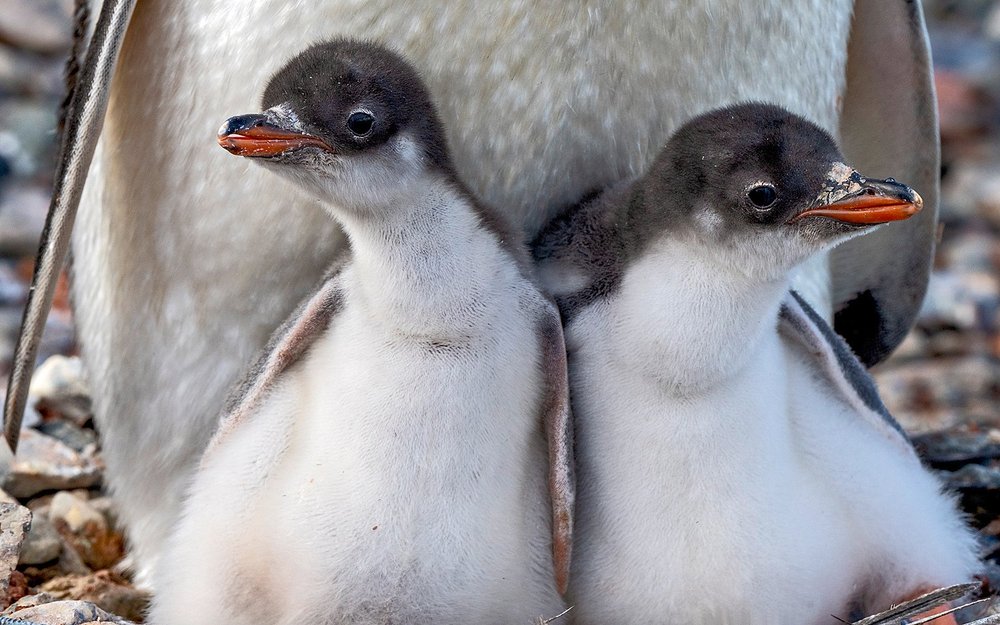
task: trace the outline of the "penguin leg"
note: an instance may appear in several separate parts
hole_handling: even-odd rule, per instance
[[[549,456],[549,489],[552,511],[552,547],[556,586],[559,594],[565,594],[568,586],[572,547],[573,517],[576,487],[575,482],[573,445],[574,436],[569,394],[567,359],[560,315],[555,304],[550,302],[538,326],[538,331],[541,348],[544,385],[541,409]]]

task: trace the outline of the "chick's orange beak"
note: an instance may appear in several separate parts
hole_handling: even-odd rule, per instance
[[[223,125],[218,134],[219,145],[234,155],[248,157],[273,157],[306,147],[315,147],[332,152],[333,150],[326,142],[319,138],[303,132],[282,128],[270,121],[263,115],[243,115],[230,118]]]
[[[852,169],[849,174],[841,178],[830,178],[814,205],[794,216],[789,223],[808,217],[823,217],[850,224],[861,225],[875,225],[907,219],[921,210],[923,206],[923,200],[916,191],[890,178],[885,180],[866,179]],[[834,170],[839,166],[847,169],[838,163]]]

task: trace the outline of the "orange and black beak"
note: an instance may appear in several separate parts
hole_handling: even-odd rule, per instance
[[[231,153],[238,156],[262,158],[274,157],[307,147],[316,147],[333,153],[332,147],[320,138],[297,130],[283,128],[262,114],[248,114],[229,118],[220,129],[218,135],[219,145]]]
[[[923,200],[913,189],[890,178],[885,180],[866,179],[855,171],[838,164],[842,168],[850,172],[847,176],[829,178],[815,204],[793,217],[789,223],[808,217],[822,217],[853,225],[875,225],[907,219],[921,210],[923,206]]]

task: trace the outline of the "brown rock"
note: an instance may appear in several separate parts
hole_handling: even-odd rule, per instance
[[[29,583],[26,577],[22,572],[16,570],[11,573],[9,584],[7,600],[12,602],[20,599],[26,596],[30,593]]]
[[[77,553],[87,566],[95,570],[111,568],[124,557],[124,540],[121,534],[111,528],[106,518],[86,501],[68,492],[58,492],[50,504],[49,517],[58,532]]]
[[[117,506],[115,502],[112,498],[105,496],[98,496],[89,500],[89,505],[106,519],[109,525],[113,527],[119,527],[118,519],[119,519]]]
[[[90,522],[84,525],[79,533],[64,533],[57,522],[56,526],[66,540],[79,555],[87,566],[94,570],[106,569],[114,566],[125,556],[124,537],[119,533],[105,526]]]

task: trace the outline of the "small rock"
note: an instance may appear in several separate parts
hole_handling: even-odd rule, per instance
[[[29,529],[31,522],[31,512],[20,504],[3,502],[0,506],[0,598],[7,603],[12,600],[11,575],[15,571],[21,548]]]
[[[79,488],[66,491],[75,497],[81,500],[90,502],[89,501],[91,498],[91,492],[89,489]]]
[[[991,161],[986,163],[974,162],[958,162],[949,174],[949,181],[942,189],[942,203],[947,206],[949,216],[960,218],[980,216],[985,218],[993,224],[1000,224],[1000,164]]]
[[[58,492],[50,505],[50,519],[58,531],[80,556],[86,565],[95,570],[111,568],[124,557],[124,541],[122,535],[110,527],[106,518],[87,502],[67,492]]]
[[[974,464],[968,464],[953,472],[941,474],[946,484],[950,488],[961,490],[971,489],[995,492],[1000,490],[1000,471],[997,467]],[[992,507],[995,508],[1000,505],[1000,501],[995,501]]]
[[[28,289],[28,285],[21,280],[10,261],[0,262],[0,306],[22,306],[26,300]]]
[[[38,174],[50,162],[54,149],[54,141],[57,119],[55,110],[46,107],[42,108],[30,99],[21,100],[0,100],[0,120],[4,120],[0,128],[0,153],[9,154],[13,173],[22,176],[30,177]]]
[[[10,616],[13,612],[53,602],[56,599],[45,593],[35,593],[37,594],[28,595],[18,600],[6,608],[1,614],[5,616]]]
[[[75,544],[65,538],[61,534],[62,540],[62,548],[60,557],[56,567],[58,570],[67,575],[84,576],[92,573],[91,569],[88,567],[78,552]]]
[[[944,268],[954,271],[972,271],[989,273],[995,271],[997,258],[1000,258],[1000,244],[997,240],[996,236],[984,228],[964,228],[948,230],[949,234],[942,243],[938,251],[938,261]]]
[[[38,424],[36,429],[45,434],[59,440],[66,445],[78,452],[82,452],[89,447],[95,446],[97,442],[97,434],[92,430],[82,428],[69,421],[57,420],[52,420]]]
[[[111,497],[103,496],[93,498],[89,502],[90,506],[103,515],[111,527],[119,527],[118,521],[119,517],[116,503]]]
[[[83,365],[79,357],[68,357],[60,355],[54,355],[45,360],[33,375],[28,396],[35,398],[35,407],[43,414],[55,413],[81,427],[92,418],[92,412],[90,392],[85,379]]]
[[[9,494],[4,491],[0,490],[0,503],[19,504],[20,502]]]
[[[62,539],[46,515],[42,514],[35,514],[32,520],[31,527],[21,549],[19,565],[34,565],[46,563],[58,558],[62,551]]]
[[[951,330],[932,332],[926,343],[926,355],[931,359],[937,358],[971,356],[976,355],[980,356],[989,355],[990,345],[986,337],[988,333],[984,331],[968,329],[964,330]]]
[[[985,525],[991,520],[1000,516],[1000,498],[998,494],[1000,490],[1000,469],[994,461],[988,465],[968,464],[953,472],[939,472],[938,474],[947,488],[958,491],[961,495],[962,508],[971,516],[977,525]]]
[[[30,594],[30,587],[27,577],[21,571],[15,570],[10,574],[7,599],[8,602],[14,602]]]
[[[124,579],[108,571],[101,571],[91,575],[82,577],[72,576],[53,579],[43,584],[41,590],[58,599],[72,599],[88,601],[107,611],[131,620],[141,620],[149,606],[150,592],[135,588]]]
[[[85,601],[55,601],[41,604],[37,606],[14,610],[9,609],[5,611],[4,615],[44,625],[85,625],[90,623],[105,622],[128,625],[129,621],[107,612],[93,604]]]
[[[72,32],[70,16],[66,15],[63,8],[52,2],[35,2],[4,2],[4,11],[0,11],[0,41],[10,46],[44,54],[60,54],[68,50],[72,42]]]
[[[47,490],[97,487],[101,480],[103,464],[98,457],[85,453],[78,453],[56,439],[30,429],[22,429],[18,453],[2,476],[2,488],[15,497],[26,498]]]
[[[0,196],[0,255],[16,257],[34,255],[37,251],[49,203],[49,194],[43,189],[32,186],[17,186],[5,190]]]
[[[43,514],[48,518],[48,513],[49,505],[54,496],[55,495],[50,493],[29,499],[25,505],[35,514]]]
[[[996,313],[1000,305],[1000,283],[994,273],[982,271],[955,271],[946,270],[935,272],[929,284],[926,298],[918,316],[918,326],[928,330],[937,330],[943,328],[965,330],[992,330]]]
[[[91,506],[88,501],[66,491],[62,491],[55,494],[49,506],[49,519],[54,523],[62,521],[70,531],[76,533],[82,531],[87,524],[92,523],[104,529],[108,526],[106,518]]]
[[[935,468],[957,469],[966,464],[986,461],[1000,458],[1000,430],[972,428],[964,426],[915,436],[911,439],[922,457]]]

